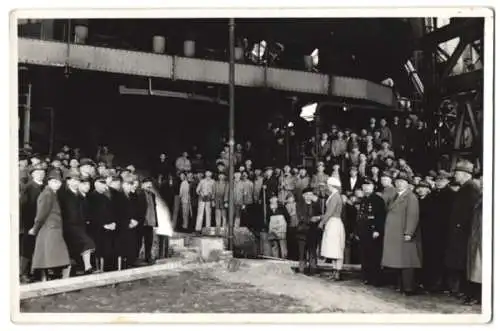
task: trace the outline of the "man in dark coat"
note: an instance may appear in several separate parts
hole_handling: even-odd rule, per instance
[[[21,282],[29,282],[30,278],[31,262],[35,245],[35,237],[28,234],[28,231],[33,227],[37,210],[37,204],[38,198],[44,187],[45,171],[40,166],[36,166],[29,169],[31,179],[29,180],[20,193],[20,235],[19,239],[20,257],[20,272]]]
[[[67,186],[59,191],[59,198],[63,222],[63,234],[71,257],[78,263],[83,262],[85,273],[92,273],[91,255],[95,248],[95,243],[87,233],[87,227],[83,212],[84,212],[82,201],[79,191],[80,177],[76,174],[71,174],[67,181]]]
[[[382,261],[382,266],[395,269],[399,271],[400,277],[401,292],[406,295],[410,295],[415,294],[415,269],[421,268],[421,250],[420,245],[421,239],[419,225],[419,209],[418,200],[414,193],[410,190],[409,185],[411,179],[406,173],[400,173],[396,179],[395,183],[397,192],[388,206],[384,234],[384,241]]]
[[[343,193],[348,196],[353,194],[356,189],[360,189],[362,185],[363,181],[356,166],[351,166],[350,170],[349,171],[349,177],[344,178],[343,187]]]
[[[428,291],[437,291],[444,290],[444,258],[447,240],[448,228],[450,221],[451,204],[453,197],[453,193],[448,185],[450,174],[443,171],[436,177],[436,189],[430,194],[429,198],[432,204],[431,213],[425,224],[422,225],[424,264],[424,272],[429,271],[426,274]]]
[[[101,271],[113,270],[116,256],[115,248],[116,234],[116,223],[113,219],[111,201],[108,195],[108,189],[105,178],[100,177],[94,182],[95,190],[89,194],[90,218],[90,227],[95,234],[96,242],[96,256],[99,260],[99,267]]]
[[[128,203],[127,199],[122,189],[122,177],[113,177],[109,186],[109,191],[111,203],[111,212],[112,220],[116,225],[116,232],[115,251],[117,258],[118,265],[117,266],[119,271],[124,267],[123,262],[128,255],[130,246],[134,246],[133,243],[128,241],[129,227],[130,220],[127,219],[128,213],[127,214]]]
[[[378,286],[380,283],[381,262],[383,245],[383,234],[384,230],[386,213],[384,200],[374,192],[375,185],[372,180],[366,179],[362,185],[364,196],[361,200],[359,211],[357,214],[357,227],[356,231],[360,241],[360,253],[363,277],[363,283]]]
[[[146,205],[144,199],[137,194],[133,185],[133,179],[129,177],[126,177],[123,182],[123,194],[125,198],[124,202],[124,222],[118,233],[119,237],[119,244],[123,249],[123,254],[121,255],[124,260],[124,268],[135,266],[137,258],[137,248],[134,244],[138,242],[138,238],[140,235],[139,229],[141,229],[144,223]]]
[[[299,272],[304,273],[307,264],[311,274],[315,273],[317,268],[317,250],[321,236],[321,232],[318,226],[322,213],[318,197],[314,194],[312,189],[308,187],[303,190],[302,196],[299,200],[297,206],[297,214],[299,219],[299,223],[297,229],[297,236],[299,256]]]
[[[473,216],[474,208],[481,194],[479,187],[473,182],[472,177],[474,168],[472,163],[468,161],[459,161],[455,169],[455,180],[462,185],[454,198],[451,209],[448,238],[445,255],[445,264],[447,271],[450,289],[452,294],[458,297],[462,297],[466,280],[467,256],[467,248],[468,240],[470,235],[471,223]]]
[[[442,238],[436,237],[435,225],[442,221],[433,218],[433,210],[435,206],[430,195],[431,189],[430,184],[425,181],[422,181],[416,185],[415,189],[419,203],[419,222],[421,229],[422,239],[423,267],[419,279],[425,290],[430,291],[435,290],[431,288],[434,284],[435,275],[434,264],[436,263],[433,259],[433,245],[438,241],[442,240]]]
[[[153,264],[152,248],[154,236],[154,229],[158,224],[156,208],[156,197],[153,188],[153,182],[151,178],[144,178],[142,182],[142,187],[138,194],[139,199],[144,203],[144,223],[139,228],[137,257],[144,241],[144,256],[147,264]]]

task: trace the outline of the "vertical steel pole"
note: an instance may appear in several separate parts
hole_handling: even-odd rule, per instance
[[[24,109],[24,122],[23,141],[24,145],[26,145],[30,143],[30,138],[31,108],[31,103],[32,85],[30,82],[28,85],[28,90],[26,94],[25,93],[26,99],[26,103]]]
[[[235,81],[235,56],[234,52],[235,44],[235,23],[234,18],[230,18],[229,23],[229,144],[230,148],[229,153],[229,213],[228,222],[229,226],[228,233],[228,249],[232,251],[233,249],[233,237],[234,215],[234,160],[233,162],[234,154],[234,133],[235,101],[234,103],[235,93],[234,89]]]

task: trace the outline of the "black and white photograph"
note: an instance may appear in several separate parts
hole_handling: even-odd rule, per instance
[[[11,255],[12,320],[21,323],[68,322],[120,322],[224,321],[231,314],[244,314],[240,321],[277,323],[276,314],[288,314],[281,321],[374,321],[378,313],[389,317],[384,321],[413,322],[486,323],[492,319],[493,221],[493,12],[485,8],[339,10],[289,11],[157,10],[16,10],[11,13],[12,128],[11,155]]]

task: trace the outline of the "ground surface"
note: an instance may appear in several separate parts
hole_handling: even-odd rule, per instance
[[[456,300],[441,296],[428,296],[404,297],[387,288],[375,288],[364,286],[354,277],[338,283],[333,283],[321,277],[310,277],[294,273],[287,264],[265,261],[244,261],[232,270],[222,267],[189,271],[127,283],[52,296],[26,300],[21,303],[21,312],[117,312],[124,313],[147,312],[176,313],[285,313],[308,312],[390,313],[480,313],[480,306],[469,307],[458,304]]]

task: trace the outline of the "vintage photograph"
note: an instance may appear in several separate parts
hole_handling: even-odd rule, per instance
[[[492,95],[486,95],[484,70],[493,70],[485,57],[485,44],[492,45],[492,34],[485,35],[485,15],[431,16],[373,17],[229,17],[120,17],[80,16],[76,10],[65,18],[42,11],[39,16],[14,12],[18,104],[16,155],[18,204],[11,220],[15,242],[13,278],[18,319],[61,313],[119,314],[227,313],[240,314],[305,313],[324,314],[419,314],[480,316],[491,309],[491,260],[483,259],[483,246],[491,247],[491,209],[483,209],[483,179],[484,165],[485,143],[486,111],[492,112]],[[65,314],[64,320],[86,322],[74,314]],[[491,194],[492,183],[485,180],[484,189]]]

